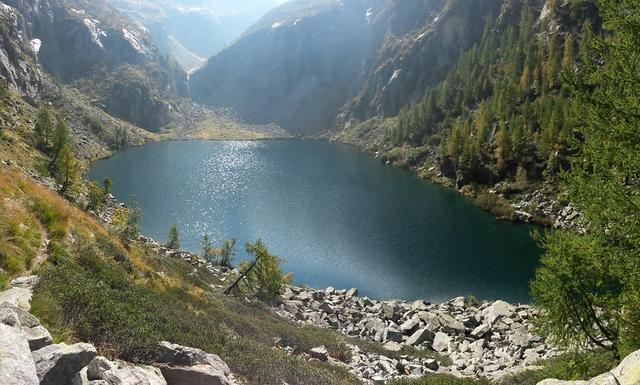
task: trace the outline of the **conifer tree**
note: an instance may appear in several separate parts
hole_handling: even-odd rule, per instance
[[[62,151],[66,147],[70,147],[71,143],[70,135],[68,127],[62,119],[58,119],[58,122],[55,129],[53,133],[51,151],[51,155],[50,168],[55,165]]]
[[[166,245],[167,248],[174,250],[179,250],[181,247],[181,243],[179,233],[177,226],[176,224],[172,225],[169,232],[168,239]]]
[[[39,111],[37,117],[34,129],[34,140],[36,145],[40,150],[44,152],[48,151],[51,145],[51,140],[53,135],[54,127],[53,117],[50,108],[42,106]]]
[[[632,0],[602,1],[598,3],[605,27],[610,30],[602,37],[592,37],[594,50],[588,54],[592,59],[579,66],[577,70],[566,72],[565,82],[578,103],[578,109],[573,118],[584,139],[574,160],[572,170],[565,178],[570,200],[584,215],[585,234],[581,235],[570,231],[549,232],[543,239],[544,255],[532,286],[534,301],[542,309],[540,330],[560,344],[580,349],[586,349],[594,346],[613,351],[620,357],[640,348],[640,222],[640,184],[636,181],[640,171],[640,129],[640,73],[636,70],[640,57],[640,47],[637,43],[640,19],[629,15],[640,15],[640,3]]]
[[[70,193],[76,193],[80,182],[81,174],[81,167],[79,162],[74,155],[70,145],[69,144],[65,144],[58,153],[55,165],[57,178],[56,178],[60,186],[59,192],[63,195]]]

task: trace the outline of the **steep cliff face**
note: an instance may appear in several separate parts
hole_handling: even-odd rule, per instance
[[[29,27],[20,13],[14,8],[0,2],[0,74],[6,81],[8,85],[19,91],[30,99],[35,99],[42,86],[41,81],[42,81],[40,72],[38,68],[36,55],[40,45],[40,40],[35,40],[31,41]]]
[[[336,113],[343,104],[361,86],[369,64],[366,58],[372,56],[377,48],[379,36],[374,34],[372,30],[374,11],[382,8],[383,0],[357,0],[347,2],[325,1],[295,1],[269,14],[248,31],[236,44],[209,60],[207,66],[191,75],[190,82],[192,96],[198,101],[214,106],[231,106],[251,121],[264,123],[275,122],[295,133],[307,133],[329,128],[333,126]]]
[[[374,116],[395,116],[402,107],[418,100],[423,96],[425,88],[440,80],[463,53],[473,46],[481,38],[486,18],[494,18],[500,10],[503,0],[447,0],[438,13],[434,12],[439,4],[430,1],[432,12],[424,12],[427,7],[424,1],[394,2],[391,17],[392,30],[380,52],[371,74],[360,91],[344,108],[342,120],[354,119],[361,121]]]
[[[156,131],[169,121],[171,108],[166,100],[187,93],[186,74],[173,63],[165,59],[149,39],[145,29],[133,23],[101,0],[7,0],[27,21],[30,27],[29,35],[40,45],[36,56],[43,68],[64,83],[72,84],[90,96],[109,113],[149,130]],[[124,105],[134,105],[140,109],[120,108]]]

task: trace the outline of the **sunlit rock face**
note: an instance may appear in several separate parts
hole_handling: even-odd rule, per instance
[[[32,40],[29,39],[29,27],[22,16],[16,9],[5,4],[0,3],[0,24],[3,28],[0,31],[0,74],[5,80],[9,86],[21,92],[30,99],[34,99],[41,88],[41,75],[36,63],[36,54],[40,47],[40,41],[36,39]]]

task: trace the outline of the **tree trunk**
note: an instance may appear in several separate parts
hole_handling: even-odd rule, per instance
[[[259,255],[246,270],[245,272],[241,273],[239,277],[223,292],[226,295],[230,294],[233,289],[239,284],[242,279],[246,277],[246,276],[257,264],[261,256]]]

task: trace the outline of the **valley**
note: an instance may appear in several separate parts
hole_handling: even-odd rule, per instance
[[[101,0],[0,0],[0,383],[4,385],[374,385],[636,385],[640,383],[639,159],[637,152],[640,96],[638,35],[640,7],[635,1],[583,0]]]

